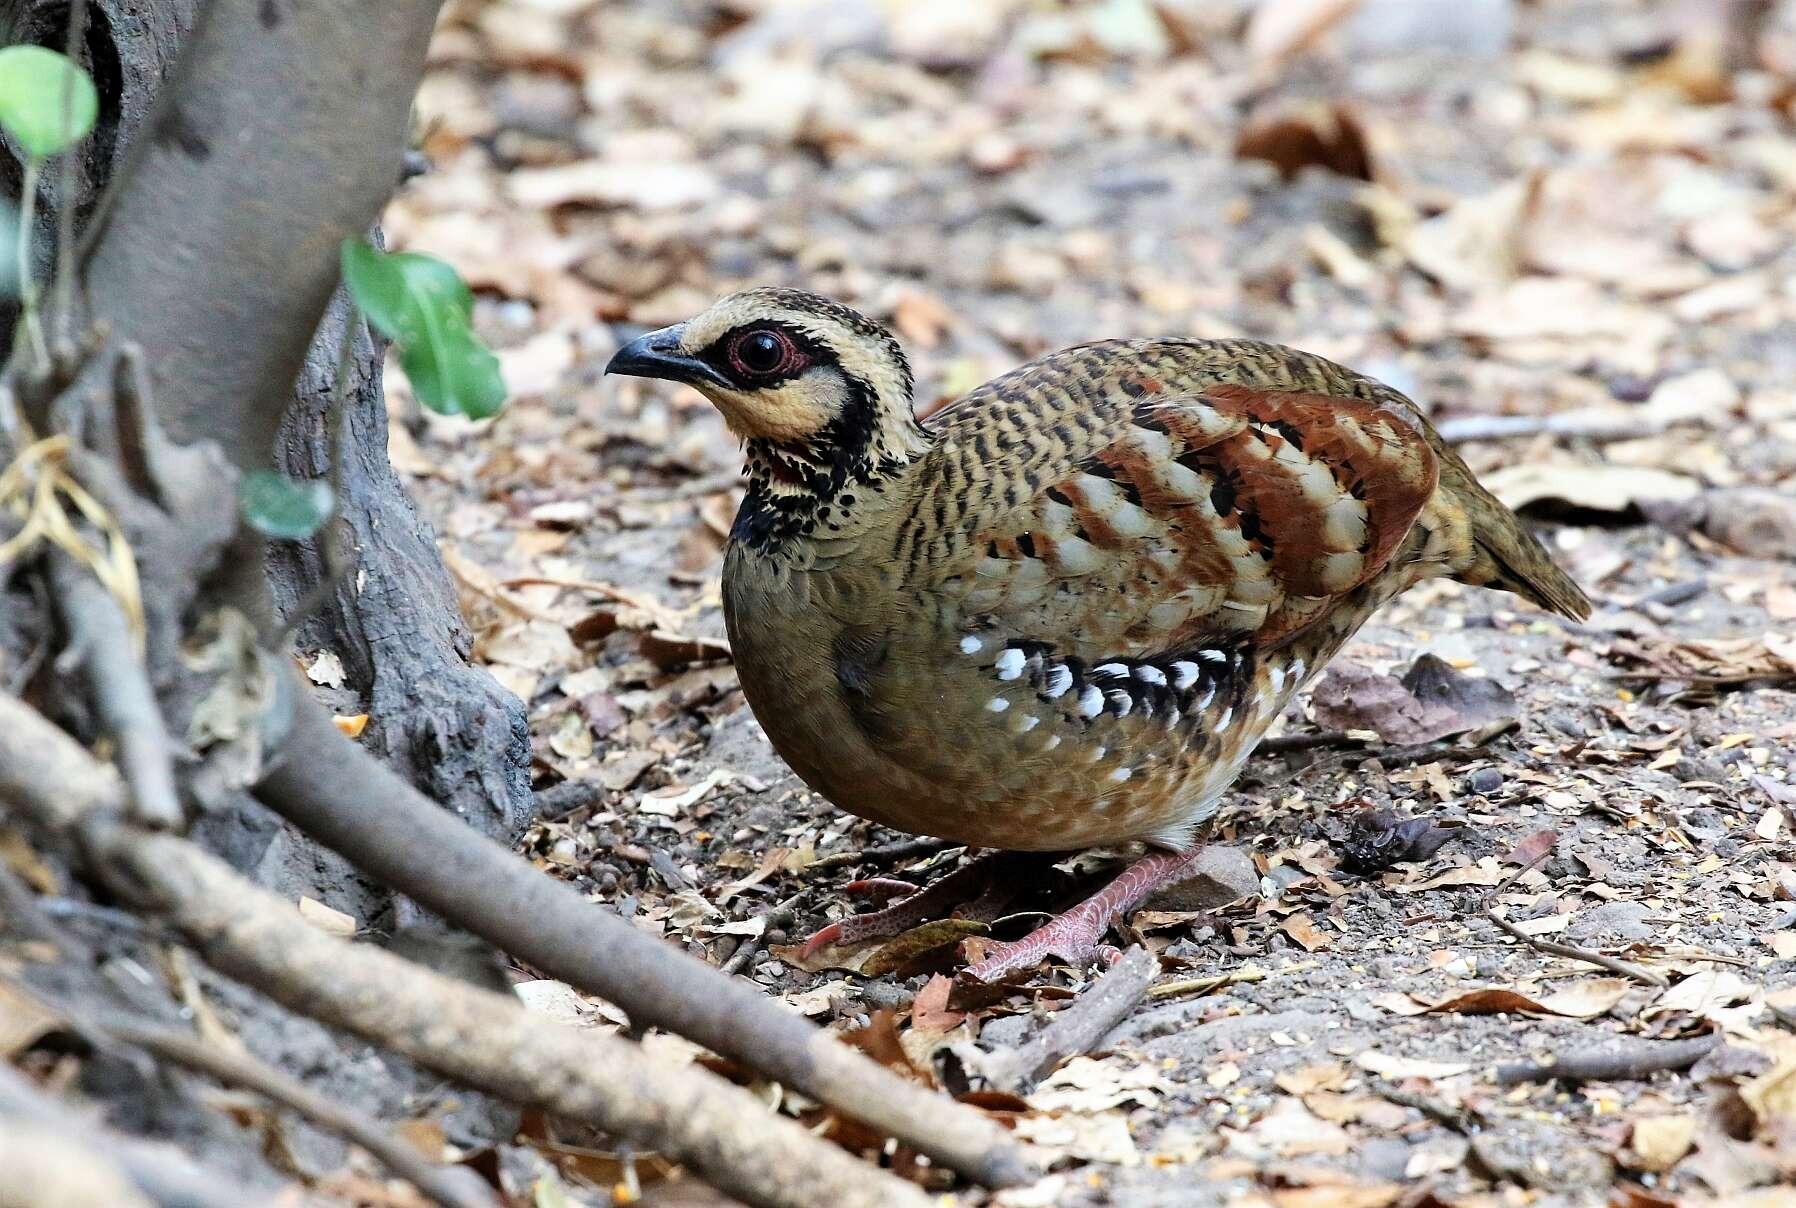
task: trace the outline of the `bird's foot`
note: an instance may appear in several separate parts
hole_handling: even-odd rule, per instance
[[[800,952],[807,961],[828,947],[856,943],[898,935],[933,918],[948,917],[954,909],[979,897],[1018,859],[1017,853],[995,852],[980,857],[922,888],[892,878],[878,877],[850,882],[843,888],[852,895],[887,900],[902,893],[908,895],[879,910],[850,916],[825,926],[808,938]]]
[[[1114,960],[1118,952],[1101,942],[1109,928],[1157,889],[1183,880],[1203,848],[1199,847],[1184,852],[1154,853],[1136,861],[1096,894],[1017,941],[993,946],[984,958],[964,971],[966,977],[989,984],[1052,956],[1082,970],[1098,956],[1107,964]]]

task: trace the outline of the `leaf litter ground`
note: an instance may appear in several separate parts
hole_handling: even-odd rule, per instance
[[[979,1101],[1058,1158],[1053,1174],[1001,1204],[1306,1205],[1781,1203],[1796,1172],[1796,773],[1796,299],[1784,285],[1796,264],[1795,17],[1777,4],[1737,40],[1706,10],[1614,3],[1468,4],[1419,27],[1396,4],[1263,3],[567,4],[517,0],[451,8],[420,103],[431,170],[408,184],[388,215],[392,245],[447,257],[481,292],[476,322],[499,350],[515,400],[493,424],[418,418],[396,385],[394,455],[440,528],[484,664],[528,701],[546,819],[524,841],[539,864],[922,1079]],[[1066,971],[1044,970],[1006,995],[966,1000],[950,983],[958,944],[1022,930],[1103,861],[1069,858],[996,919],[959,922],[806,965],[796,942],[852,907],[840,889],[853,876],[922,879],[956,861],[833,811],[786,772],[742,703],[723,639],[716,577],[739,486],[737,452],[711,409],[689,392],[598,377],[616,344],[743,284],[790,281],[847,300],[894,325],[916,361],[924,410],[1040,352],[1089,338],[1144,334],[1253,335],[1331,355],[1414,393],[1504,497],[1526,508],[1599,605],[1585,626],[1449,583],[1414,590],[1370,624],[1231,795],[1216,840],[1240,854],[1195,901],[1150,903],[1125,937],[1158,955],[1154,985],[1111,1033],[1023,1096],[984,1089],[983,1062],[1018,1045],[1090,987]],[[1707,1036],[1718,1042],[1678,1070],[1584,1081],[1499,1082],[1497,1068]],[[621,1021],[554,983],[531,982],[530,1002],[603,1028]],[[618,1167],[565,1162],[569,1197],[605,1202]],[[1665,985],[1534,947],[1554,943],[1605,954]],[[869,1141],[788,1101],[851,1146]],[[887,1160],[925,1182],[933,1176],[902,1151]]]

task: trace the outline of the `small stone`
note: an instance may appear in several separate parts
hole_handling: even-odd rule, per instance
[[[1484,768],[1473,772],[1468,778],[1468,787],[1472,793],[1487,795],[1499,789],[1505,781],[1500,771],[1494,768]]]
[[[1157,891],[1144,904],[1146,909],[1180,911],[1212,910],[1241,899],[1259,895],[1261,877],[1252,859],[1243,848],[1226,846],[1208,846],[1200,853],[1186,879]]]
[[[1585,943],[1599,939],[1613,939],[1627,941],[1650,939],[1657,934],[1658,929],[1648,921],[1651,911],[1642,903],[1627,901],[1608,902],[1579,913],[1567,927],[1566,935],[1573,943]]]

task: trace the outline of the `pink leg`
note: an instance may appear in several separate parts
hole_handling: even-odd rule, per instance
[[[811,935],[801,953],[807,960],[826,947],[897,935],[932,918],[945,917],[955,908],[980,895],[1017,857],[1016,853],[994,852],[981,857],[920,889],[906,884],[909,895],[885,908],[868,913],[852,915],[828,925]],[[850,883],[846,888],[850,892],[864,892],[869,896],[890,896],[890,891],[901,883],[889,878],[874,878]]]
[[[1055,956],[1075,966],[1084,967],[1099,951],[1100,943],[1111,924],[1124,916],[1155,890],[1178,881],[1189,871],[1202,847],[1182,852],[1163,852],[1147,855],[1128,867],[1102,890],[1021,939],[994,947],[986,958],[964,971],[969,977],[990,983],[1016,970],[1032,967],[1048,956]]]

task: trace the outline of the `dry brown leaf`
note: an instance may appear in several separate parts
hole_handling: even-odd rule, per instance
[[[1385,993],[1373,999],[1374,1004],[1400,1015],[1409,1016],[1431,1013],[1482,1015],[1503,1013],[1553,1015],[1574,1018],[1593,1018],[1612,1008],[1631,989],[1631,983],[1624,978],[1593,978],[1548,995],[1536,996],[1514,989],[1498,987],[1480,987],[1443,998],[1432,999],[1415,994]]]
[[[1413,893],[1454,886],[1493,886],[1501,883],[1507,875],[1494,857],[1486,856],[1473,865],[1450,869],[1435,876],[1420,882],[1400,882],[1389,887],[1402,893]]]
[[[1370,181],[1373,173],[1371,156],[1363,130],[1350,111],[1340,105],[1307,104],[1279,109],[1248,123],[1239,134],[1234,150],[1238,158],[1261,160],[1273,164],[1284,179],[1291,180],[1305,167],[1321,167],[1346,178]]]
[[[953,988],[952,979],[936,973],[917,994],[911,1008],[911,1022],[913,1028],[932,1033],[946,1033],[964,1022],[968,1013],[950,1009],[948,1005]]]
[[[1281,930],[1306,950],[1312,952],[1327,948],[1332,941],[1332,937],[1318,928],[1307,912],[1300,912],[1285,919],[1281,925]]]
[[[34,1045],[37,1041],[61,1028],[64,1022],[62,1017],[31,996],[16,988],[6,980],[0,979],[0,1059],[9,1060]]]

